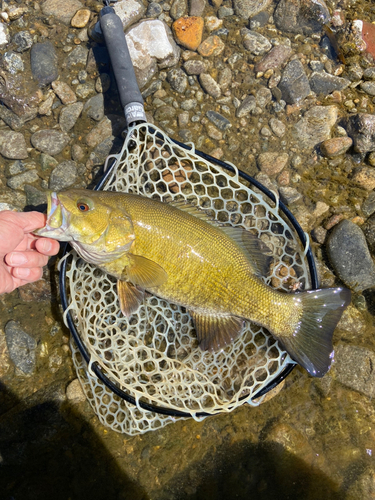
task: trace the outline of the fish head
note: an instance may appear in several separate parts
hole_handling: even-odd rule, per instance
[[[126,212],[119,206],[118,199],[114,198],[113,193],[97,191],[91,191],[80,189],[73,189],[62,192],[47,192],[48,203],[47,210],[47,219],[45,227],[37,230],[35,234],[62,241],[75,242],[88,246],[99,252],[110,253],[128,250],[135,238],[132,221]]]

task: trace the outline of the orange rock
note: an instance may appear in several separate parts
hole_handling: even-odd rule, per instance
[[[173,22],[172,27],[173,32],[177,43],[190,50],[196,50],[201,43],[203,32],[204,25],[204,21],[202,17],[182,17]]]
[[[200,54],[204,57],[208,57],[212,55],[215,56],[219,55],[224,49],[225,45],[220,38],[216,35],[211,35],[213,36],[210,36],[199,45],[198,50],[199,54]]]

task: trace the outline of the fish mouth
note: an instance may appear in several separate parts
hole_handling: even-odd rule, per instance
[[[61,241],[71,241],[72,237],[65,233],[69,225],[69,218],[68,213],[59,199],[56,192],[47,192],[47,219],[45,227],[34,231],[34,234],[51,238]]]

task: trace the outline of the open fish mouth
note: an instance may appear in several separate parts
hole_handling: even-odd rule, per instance
[[[69,225],[68,217],[68,213],[58,198],[57,193],[55,192],[49,192],[47,195],[47,219],[45,227],[34,231],[34,234],[51,238],[61,241],[71,241],[72,237],[65,233]]]

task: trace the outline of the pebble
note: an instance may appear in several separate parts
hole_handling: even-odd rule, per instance
[[[222,27],[223,21],[214,16],[209,16],[204,18],[206,28],[210,33]]]
[[[146,11],[146,8],[142,2],[135,0],[122,0],[112,5],[116,13],[120,18],[122,22],[124,30],[125,30],[130,26],[141,20],[144,15]]]
[[[82,99],[85,99],[92,94],[95,94],[95,86],[93,82],[90,82],[86,83],[77,85],[75,92],[76,96]]]
[[[21,132],[6,131],[1,133],[0,136],[1,147],[0,151],[2,155],[6,158],[11,159],[24,159],[28,157],[27,147],[24,136]]]
[[[76,163],[70,160],[66,160],[57,165],[51,173],[49,181],[49,189],[59,191],[67,188],[71,186],[76,182],[77,178],[77,170]]]
[[[58,75],[57,60],[57,55],[54,47],[49,41],[44,43],[37,43],[32,46],[30,56],[32,73],[35,80],[37,80],[40,85],[45,85],[50,83],[57,79]]]
[[[4,67],[9,73],[14,74],[25,71],[24,70],[24,64],[21,56],[18,54],[14,52],[8,51],[10,52],[5,52],[3,55],[2,62]]]
[[[321,226],[317,226],[319,227],[314,228],[311,232],[313,239],[313,240],[322,245],[325,241],[327,233],[327,230]]]
[[[371,66],[373,67],[366,68],[363,72],[363,79],[366,80],[375,80],[375,66]]]
[[[170,70],[167,74],[167,80],[170,85],[172,89],[179,93],[184,93],[188,85],[188,82],[187,77],[185,73],[182,69],[178,68],[175,68]]]
[[[294,128],[293,133],[301,148],[306,148],[304,149],[312,148],[325,140],[330,138],[332,128],[336,122],[338,114],[338,110],[336,106],[312,106],[304,115],[302,119],[298,121]]]
[[[176,20],[172,25],[172,29],[176,40],[179,44],[188,49],[194,51],[198,48],[201,43],[202,39],[204,25],[204,21],[202,17],[197,17],[183,17]]]
[[[83,391],[80,383],[78,379],[76,379],[69,383],[69,384],[66,389],[66,397],[68,401],[76,402],[77,403],[86,401],[86,397]]]
[[[257,106],[256,100],[254,96],[250,95],[245,97],[241,104],[240,104],[236,110],[236,117],[239,118],[246,116],[255,110]]]
[[[2,48],[8,45],[10,38],[9,34],[9,30],[5,23],[0,22],[0,48]]]
[[[366,153],[370,151],[375,151],[375,116],[371,114],[360,113],[351,115],[346,123],[346,129],[348,134],[353,140],[355,152]]]
[[[191,16],[195,16],[199,17],[202,16],[206,6],[206,0],[189,0],[190,9],[189,10],[189,15]]]
[[[35,371],[36,359],[36,350],[37,344],[35,340],[23,330],[21,326],[18,322],[11,320],[5,326],[5,334],[6,342],[10,358],[17,368],[26,374],[30,375]]]
[[[147,9],[146,16],[148,18],[155,18],[159,16],[162,12],[162,8],[159,3],[154,2],[150,2]],[[182,17],[183,14],[179,15],[179,13],[174,16],[173,14],[175,11],[172,12],[173,5],[176,3],[178,4],[182,3],[185,4],[185,9],[186,11],[186,7],[185,0],[175,0],[174,4],[173,4],[171,9],[170,14],[173,19],[177,19],[178,17]]]
[[[14,35],[12,40],[17,46],[17,52],[23,52],[29,49],[33,44],[33,39],[31,35],[28,31],[20,31]]]
[[[72,18],[77,11],[83,7],[82,3],[77,0],[45,0],[41,5],[42,11],[44,15],[49,16],[54,16],[55,19],[64,23],[65,24],[70,24]]]
[[[256,102],[259,107],[263,109],[271,102],[272,98],[272,93],[269,88],[262,87],[257,91],[255,96]]]
[[[365,223],[362,227],[362,229],[366,238],[369,248],[373,255],[375,248],[375,217],[371,216]],[[375,192],[370,193],[374,195]],[[375,212],[375,207],[374,210]]]
[[[267,24],[269,19],[269,15],[267,12],[263,11],[255,15],[250,18],[249,25],[251,30],[252,30],[263,27]]]
[[[269,124],[273,133],[278,137],[280,138],[284,136],[286,131],[286,127],[283,122],[275,118],[271,118]]]
[[[90,162],[92,166],[103,165],[103,164],[110,153],[115,154],[120,151],[123,145],[123,140],[118,138],[114,138],[111,136],[105,139],[100,143],[96,146],[90,155]]]
[[[158,108],[154,114],[154,119],[158,122],[166,121],[170,120],[174,118],[176,114],[176,110],[173,106],[163,105],[159,107]]]
[[[206,114],[207,118],[219,129],[222,131],[226,130],[232,126],[230,121],[226,118],[217,112],[210,110],[206,112]]]
[[[207,130],[207,134],[211,139],[218,140],[222,140],[223,136],[222,132],[218,130],[215,126],[211,124],[207,124],[206,128]]]
[[[375,96],[375,82],[369,81],[365,82],[362,82],[360,85],[361,89],[368,94],[372,96]]]
[[[243,38],[243,44],[246,49],[251,53],[255,55],[262,55],[269,51],[272,47],[272,46],[268,39],[262,35],[254,31],[249,30],[245,28],[240,33],[244,35]]]
[[[81,9],[76,12],[71,21],[71,26],[75,28],[83,28],[86,26],[90,19],[90,15],[91,13],[89,9]]]
[[[372,368],[375,363],[375,353],[367,348],[354,345],[344,345],[340,344],[335,348],[334,361],[332,373],[334,379],[354,390],[360,392],[370,398],[375,397],[375,372]]]
[[[334,227],[328,239],[326,247],[329,259],[336,273],[346,286],[357,292],[361,292],[375,285],[375,267],[370,254],[363,231],[355,224],[348,220],[343,220]]]
[[[185,70],[188,75],[200,75],[200,74],[205,72],[207,68],[206,64],[204,61],[198,60],[189,60],[185,62],[183,66]]]
[[[372,191],[375,187],[375,169],[370,167],[365,166],[361,166],[353,170],[352,183],[368,191]]]
[[[98,94],[89,99],[85,104],[83,108],[84,112],[88,116],[96,121],[101,121],[104,116],[104,98],[103,94]]]
[[[225,47],[224,43],[219,36],[215,35],[211,35],[200,44],[198,48],[198,53],[204,57],[217,56],[222,53]]]
[[[26,194],[26,198],[27,206],[36,208],[47,203],[46,193],[29,184],[25,184],[24,186],[24,190]],[[44,211],[44,207],[43,205],[43,209]]]
[[[67,132],[73,128],[77,121],[82,111],[84,106],[82,102],[76,102],[63,108],[60,114],[59,119],[59,123],[62,131]]]
[[[46,129],[35,132],[31,137],[31,142],[34,147],[43,153],[50,154],[48,155],[54,156],[58,154],[66,147],[70,140],[70,137],[66,133],[53,129]]]
[[[48,171],[57,166],[58,162],[56,159],[49,155],[44,153],[43,152],[40,156],[40,164],[43,171]]]
[[[66,59],[65,63],[66,67],[70,69],[70,68],[81,65],[86,66],[87,61],[88,57],[88,50],[85,46],[81,45],[79,45],[76,47],[71,51]]]
[[[261,72],[265,72],[271,69],[275,69],[280,68],[282,64],[286,62],[292,53],[291,47],[281,44],[274,47],[256,64],[254,69],[256,73]]]
[[[202,87],[211,97],[215,98],[219,98],[221,95],[221,91],[220,87],[216,81],[207,73],[202,73],[199,77],[199,81]]]
[[[282,98],[289,104],[295,104],[307,97],[311,91],[308,79],[305,73],[302,63],[297,58],[287,64],[283,72],[281,80],[278,87],[282,93]]]
[[[321,33],[323,23],[326,24],[330,21],[330,14],[328,9],[323,0],[305,0],[302,2],[298,0],[281,0],[276,7],[274,14],[274,20],[277,28],[282,31],[293,33],[302,33],[306,34]]]
[[[276,152],[264,152],[266,153],[261,153],[258,157],[257,161],[259,169],[270,177],[274,176],[281,172],[287,164],[289,160],[289,156],[286,152],[281,154]]]
[[[286,204],[289,205],[298,201],[302,198],[302,194],[298,192],[296,188],[285,186],[281,186],[279,189],[280,196],[282,201]]]
[[[47,95],[45,99],[40,105],[38,109],[38,113],[41,115],[45,115],[49,116],[53,113],[52,112],[51,110],[56,96],[54,92],[50,91]]]
[[[362,211],[366,218],[372,215],[375,211],[375,192],[370,192],[370,193],[364,202],[361,208]]]
[[[338,137],[330,139],[323,141],[320,145],[320,150],[324,157],[333,158],[341,155],[347,152],[348,149],[352,146],[353,142],[351,138],[347,137]]]
[[[58,96],[62,103],[66,105],[69,104],[75,103],[77,100],[76,96],[72,89],[71,89],[69,85],[61,81],[55,80],[57,81],[52,82],[52,87],[56,95]]]
[[[272,3],[272,0],[234,0],[233,3],[234,9],[236,14],[245,19],[252,17],[264,10],[266,10],[268,6]]]
[[[109,74],[107,73],[101,73],[97,79],[95,84],[95,88],[96,92],[100,93],[104,93],[108,91],[110,87],[111,83],[111,79]]]
[[[234,11],[231,7],[223,6],[219,8],[218,12],[218,16],[220,19],[224,19],[224,18],[233,16],[234,15]]]
[[[7,181],[7,186],[15,190],[19,189],[23,189],[25,184],[27,184],[35,182],[39,180],[39,177],[36,169],[32,169],[22,173],[9,178]]]
[[[192,110],[196,108],[197,104],[197,100],[195,99],[185,99],[181,104],[181,108],[186,111]]]
[[[346,89],[349,85],[351,83],[350,80],[337,76],[332,75],[323,71],[319,72],[313,72],[310,77],[310,84],[311,90],[318,94],[322,94],[326,95],[330,94],[335,91],[340,91]]]

